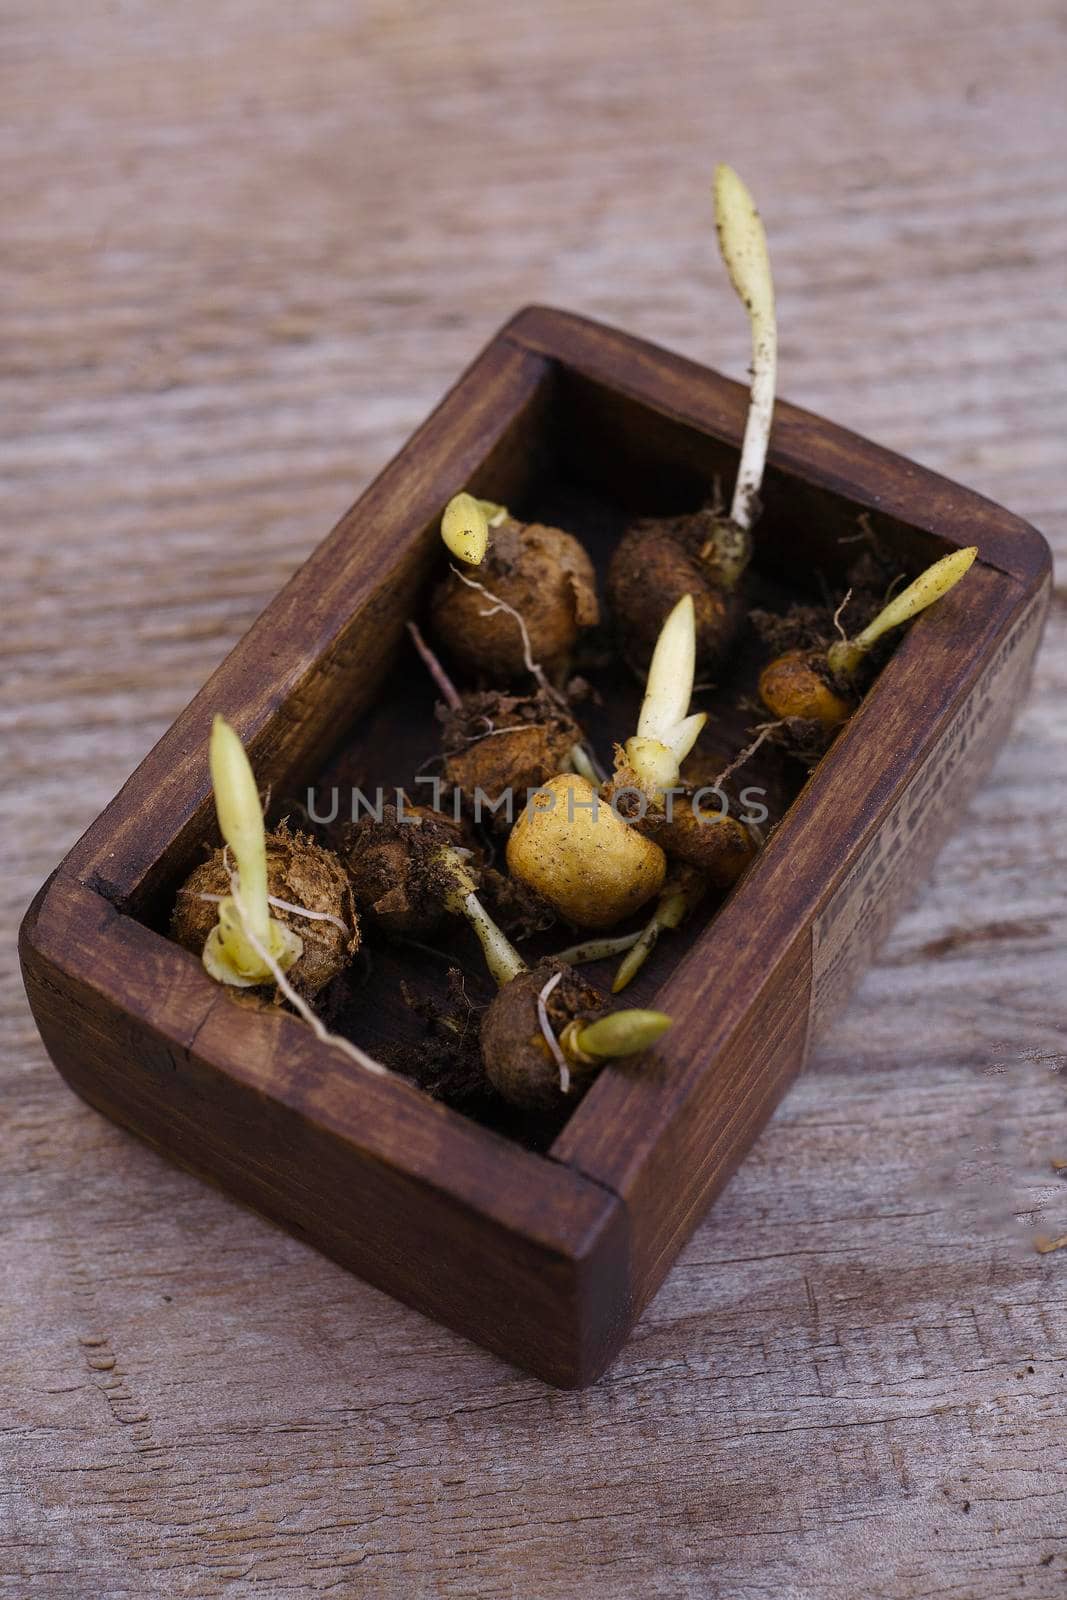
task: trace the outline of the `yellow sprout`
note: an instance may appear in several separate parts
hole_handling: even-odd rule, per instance
[[[831,671],[841,677],[850,677],[855,673],[865,653],[888,631],[904,624],[948,593],[970,568],[978,553],[977,547],[967,547],[944,557],[932,565],[887,604],[879,614],[854,639],[836,641],[829,649],[827,659]]]
[[[463,492],[449,500],[442,517],[441,528],[442,538],[450,553],[463,564],[478,566],[486,555],[489,539],[489,522],[482,505],[470,494]]]
[[[695,673],[696,643],[695,613],[692,595],[685,595],[677,602],[662,626],[651,661],[636,734],[624,746],[629,763],[652,799],[678,784],[680,764],[690,752],[706,721],[706,713],[688,715]]]
[[[648,1048],[672,1026],[672,1019],[664,1013],[652,1010],[632,1009],[610,1013],[587,1025],[575,1027],[569,1039],[566,1031],[560,1042],[566,1052],[569,1043],[580,1058],[609,1059],[639,1053]]]
[[[275,981],[262,950],[285,972],[303,953],[301,937],[269,914],[266,847],[262,810],[253,773],[239,737],[221,715],[214,716],[209,751],[210,768],[220,831],[235,860],[238,901],[228,896],[219,903],[218,922],[209,935],[203,950],[203,965],[214,979],[239,988]]]
[[[478,937],[491,975],[500,987],[527,969],[526,964],[480,902],[476,893],[475,881],[463,858],[455,848],[445,846],[439,853],[438,860],[449,872],[453,885],[445,898],[445,907],[450,913],[465,917]]]
[[[730,514],[731,521],[743,529],[750,529],[756,511],[772,424],[777,362],[777,336],[773,285],[765,232],[751,195],[737,173],[726,164],[719,164],[714,175],[715,218],[721,253],[733,286],[749,314],[752,338],[752,377],[749,408],[739,468]]]
[[[684,883],[674,883],[666,885],[652,917],[625,954],[612,983],[612,993],[619,993],[630,983],[647,959],[663,931],[677,929],[703,891],[703,883],[694,875]]]

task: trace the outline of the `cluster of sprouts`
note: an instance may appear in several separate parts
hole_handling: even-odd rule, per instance
[[[753,860],[761,837],[731,816],[707,813],[683,774],[709,717],[691,707],[697,673],[729,659],[748,617],[753,551],[775,404],[777,341],[774,292],[765,232],[751,194],[733,169],[720,164],[713,179],[715,223],[722,260],[749,319],[752,352],[749,408],[729,507],[716,491],[698,511],[632,521],[613,551],[606,584],[619,655],[645,680],[636,728],[616,744],[613,770],[603,771],[576,711],[584,686],[570,675],[601,621],[594,565],[578,537],[562,528],[518,518],[506,506],[463,489],[447,502],[439,527],[448,565],[430,598],[426,620],[435,645],[410,621],[410,635],[438,690],[443,778],[465,810],[450,830],[431,812],[363,821],[331,850],[282,826],[268,833],[252,768],[234,728],[217,715],[210,735],[209,764],[222,843],[179,892],[172,930],[218,984],[290,1003],[318,1034],[373,1072],[386,1070],[348,1040],[327,1032],[308,1002],[342,973],[361,945],[361,918],[382,938],[422,938],[449,917],[468,923],[496,991],[481,1015],[478,1049],[485,1079],[504,1099],[533,1112],[557,1110],[585,1088],[606,1061],[642,1054],[671,1027],[670,1017],[649,1009],[612,1010],[610,998],[579,974],[585,962],[618,959],[611,993],[626,989],[650,958],[662,934],[679,928],[706,896],[731,889]],[[943,557],[907,586],[850,637],[824,638],[821,627],[762,666],[757,693],[773,717],[719,777],[730,775],[777,729],[814,730],[825,746],[852,715],[877,665],[882,641],[959,583],[978,553],[971,547]],[[581,940],[553,956],[525,959],[496,913],[499,884],[583,934]],[[508,826],[505,881],[497,867],[501,829],[494,812],[503,794],[524,789],[527,801]],[[476,802],[484,794],[495,819],[479,835]]]

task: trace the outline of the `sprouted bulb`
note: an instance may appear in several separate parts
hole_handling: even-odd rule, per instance
[[[535,789],[559,771],[577,771],[596,779],[595,757],[565,695],[553,688],[538,667],[534,674],[537,688],[517,693],[496,689],[460,692],[414,622],[406,624],[413,642],[441,697],[436,714],[441,725],[443,758],[442,773],[445,782],[460,795],[469,814],[497,829],[513,821],[507,798]]]
[[[699,805],[699,796],[681,783],[681,766],[705,725],[705,713],[689,713],[695,669],[695,614],[691,595],[679,600],[663,625],[650,667],[636,735],[627,741],[612,782],[618,796],[638,791],[641,802],[634,825],[662,848],[673,868],[652,917],[634,946],[626,953],[613,987],[615,993],[627,985],[650,954],[662,931],[676,928],[709,886],[724,890],[734,884],[752,860],[756,849],[748,832],[737,819]]]
[[[506,855],[509,872],[551,905],[563,919],[579,928],[608,929],[637,910],[660,891],[667,869],[663,851],[624,820],[592,781],[579,774],[559,774],[532,795],[509,836]]]
[[[689,712],[695,666],[695,622],[692,596],[681,596],[664,623],[654,651],[636,731],[619,754],[612,780],[600,790],[581,776],[559,774],[534,795],[510,836],[507,854],[509,870],[556,909],[565,920],[583,929],[610,929],[661,892],[670,856],[699,867],[716,887],[729,887],[750,862],[755,849],[747,832],[735,818],[702,810],[680,780],[680,769],[705,724],[706,714]]]
[[[359,928],[348,877],[336,856],[283,826],[267,834],[254,775],[237,734],[223,717],[216,715],[211,731],[209,761],[218,821],[225,845],[194,871],[179,892],[171,928],[177,941],[201,956],[206,969],[218,982],[238,988],[275,985],[280,970],[299,992],[312,996],[343,969],[359,946]]]
[[[485,1073],[498,1092],[514,1105],[536,1110],[555,1110],[566,1104],[568,1096],[576,1100],[608,1060],[644,1053],[671,1025],[671,1019],[662,1012],[642,1010],[608,1012],[609,999],[571,970],[549,960],[521,974],[502,988],[483,1017],[480,1042]]]
[[[967,573],[977,554],[977,547],[969,547],[950,554],[932,565],[898,595],[854,638],[837,640],[826,650],[790,650],[770,662],[760,674],[759,691],[765,705],[779,719],[797,718],[816,723],[830,734],[848,719],[857,703],[859,681],[868,652],[887,632],[903,625],[949,592]]]
[[[217,923],[204,946],[203,957],[206,969],[220,981],[243,987],[271,981],[272,974],[262,952],[266,949],[283,971],[293,965],[303,951],[302,938],[271,915],[268,899],[265,833],[259,795],[247,756],[235,732],[221,716],[215,715],[210,742],[210,767],[220,830],[236,861],[236,882],[240,887],[241,912],[232,895],[219,902]]]
[[[708,666],[730,646],[744,613],[739,586],[752,556],[751,528],[756,519],[773,415],[777,359],[777,338],[773,287],[764,229],[749,191],[731,167],[719,165],[714,178],[714,210],[720,250],[732,284],[749,314],[752,343],[752,375],[749,408],[737,477],[728,516],[715,503],[697,512],[667,518],[645,519],[630,526],[616,548],[608,572],[608,590],[624,653],[638,670],[648,662],[664,619],[684,593],[694,599],[698,663]]]
[[[497,685],[523,677],[538,663],[548,674],[560,674],[567,665],[580,631],[599,622],[595,575],[590,559],[578,539],[556,527],[516,520],[506,508],[461,492],[444,508],[441,537],[452,560],[451,569],[430,600],[433,632],[455,662],[472,675],[489,677]]]
[[[447,818],[421,807],[404,807],[401,817],[393,807],[384,808],[380,821],[374,814],[361,818],[346,836],[345,855],[358,903],[386,933],[405,938],[419,938],[431,932],[445,915],[465,917],[480,941],[490,973],[499,985],[525,970],[525,964],[478,898],[478,875],[467,848],[457,845],[458,828]]]

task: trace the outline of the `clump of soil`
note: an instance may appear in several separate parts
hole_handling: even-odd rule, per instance
[[[417,939],[432,931],[445,914],[445,902],[455,883],[441,859],[442,849],[466,844],[462,826],[445,815],[425,807],[385,805],[380,822],[374,815],[365,815],[344,831],[343,857],[358,907],[388,934]]]
[[[504,931],[512,938],[521,940],[550,929],[558,919],[555,909],[528,885],[491,865],[482,866],[480,874],[482,897],[487,908]]]
[[[772,658],[793,649],[811,650],[826,646],[832,636],[832,612],[825,606],[798,604],[792,606],[784,615],[754,607],[749,613],[749,619],[754,630],[767,649],[767,655]]]
[[[458,968],[450,968],[448,975],[448,999],[445,1003],[415,994],[406,982],[401,985],[404,1004],[425,1023],[425,1032],[418,1041],[398,1044],[386,1051],[386,1064],[409,1077],[432,1097],[466,1111],[480,1111],[493,1097],[483,1069],[479,1047],[479,1011],[468,999],[462,974]]]
[[[475,809],[492,827],[508,826],[527,799],[527,791],[538,788],[568,764],[573,747],[582,741],[583,733],[562,698],[541,690],[523,696],[493,690],[464,695],[459,709],[440,706],[437,713],[441,722],[445,780],[461,792],[468,809]],[[511,813],[494,809],[509,791],[513,798]]]

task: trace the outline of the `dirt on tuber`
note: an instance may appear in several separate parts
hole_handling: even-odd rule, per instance
[[[599,623],[599,609],[594,568],[582,544],[566,531],[539,523],[523,523],[505,513],[499,524],[490,529],[486,551],[477,564],[458,562],[438,585],[431,598],[430,615],[434,634],[453,662],[471,677],[486,679],[498,687],[522,678],[535,662],[550,676],[558,677],[566,667],[580,632]]]

